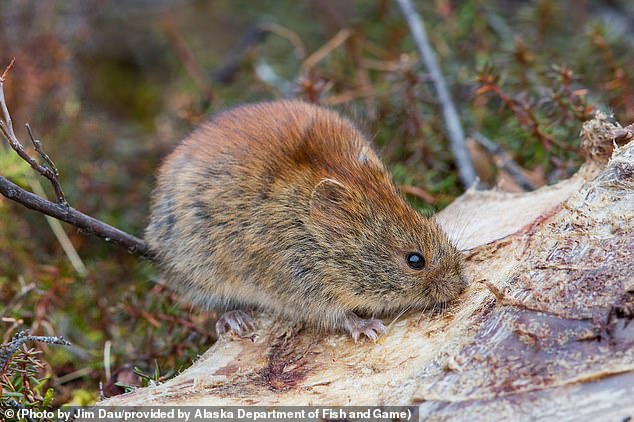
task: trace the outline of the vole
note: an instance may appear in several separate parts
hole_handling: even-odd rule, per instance
[[[150,222],[146,230],[146,240],[158,259],[167,284],[177,290],[187,300],[205,308],[221,307],[232,310],[221,317],[216,327],[220,335],[228,325],[241,336],[253,329],[252,320],[240,307],[257,307],[270,310],[295,321],[326,330],[346,329],[356,341],[362,334],[374,340],[387,329],[378,317],[410,309],[421,309],[454,299],[465,287],[460,253],[436,223],[416,212],[401,196],[390,175],[368,141],[350,121],[331,110],[299,101],[286,100],[245,105],[218,114],[191,134],[165,160],[160,168],[152,200]]]

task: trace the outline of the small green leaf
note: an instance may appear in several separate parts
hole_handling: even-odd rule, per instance
[[[54,396],[54,392],[53,388],[48,388],[46,392],[42,401],[42,408],[48,408],[51,404],[53,400]]]

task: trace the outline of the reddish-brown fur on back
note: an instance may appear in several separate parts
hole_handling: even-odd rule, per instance
[[[418,214],[401,198],[388,173],[368,142],[352,123],[329,110],[297,101],[279,101],[243,106],[221,113],[193,133],[166,160],[159,172],[146,239],[161,261],[167,283],[174,286],[188,299],[204,307],[256,305],[323,328],[340,327],[347,313],[378,314],[409,308],[420,308],[453,299],[464,287],[459,253],[436,224]],[[407,265],[406,256],[412,252],[420,252],[428,263],[423,270],[414,270]]]

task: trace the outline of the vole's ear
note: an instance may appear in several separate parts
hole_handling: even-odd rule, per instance
[[[310,204],[310,213],[311,219],[317,227],[326,228],[337,232],[342,233],[346,227],[351,227],[354,218],[355,202],[355,198],[352,192],[342,183],[334,179],[326,178],[320,181],[314,188],[311,195]]]

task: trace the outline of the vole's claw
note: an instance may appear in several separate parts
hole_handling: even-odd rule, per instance
[[[386,327],[380,319],[362,319],[352,312],[346,315],[344,322],[344,327],[351,335],[355,343],[359,340],[360,336],[364,335],[373,341],[376,342],[381,334],[387,331]]]
[[[216,331],[219,337],[227,332],[226,326],[228,325],[230,330],[234,332],[241,337],[246,337],[251,334],[252,334],[255,329],[253,321],[249,314],[241,310],[233,310],[225,313],[216,321]]]

